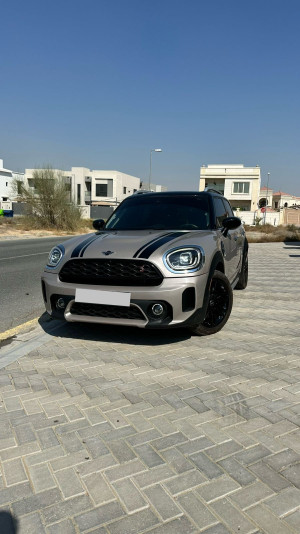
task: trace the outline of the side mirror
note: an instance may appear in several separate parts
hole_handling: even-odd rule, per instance
[[[93,226],[97,231],[102,230],[105,226],[105,221],[102,219],[97,219],[93,221]]]
[[[229,230],[233,230],[239,227],[242,223],[240,218],[234,216],[230,217],[224,218],[222,222],[224,231],[223,232],[224,237],[226,237],[228,233]]]
[[[232,217],[228,217],[224,219],[222,223],[224,228],[227,230],[233,230],[239,227],[242,223],[240,218],[233,216]]]

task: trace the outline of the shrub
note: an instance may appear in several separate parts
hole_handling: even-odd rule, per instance
[[[61,173],[56,172],[50,168],[45,169],[35,170],[33,174],[33,182],[34,188],[28,187],[23,184],[15,183],[14,185],[19,194],[19,200],[26,202],[27,210],[28,225],[34,228],[45,228],[74,231],[81,225],[81,216],[80,209],[74,203],[70,202],[69,196],[70,196],[65,179]]]

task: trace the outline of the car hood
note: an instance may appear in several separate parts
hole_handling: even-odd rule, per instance
[[[121,231],[113,231],[105,232],[105,230],[101,232],[89,234],[71,239],[63,243],[65,253],[62,261],[57,268],[60,270],[64,263],[70,259],[91,258],[128,259],[136,258],[139,259],[148,259],[156,264],[163,270],[165,270],[162,260],[162,256],[166,251],[178,246],[194,245],[203,246],[205,251],[205,243],[211,240],[211,231],[161,230]]]

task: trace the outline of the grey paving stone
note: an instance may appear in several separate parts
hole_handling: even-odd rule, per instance
[[[287,449],[283,451],[272,455],[267,457],[264,461],[271,467],[275,470],[280,471],[285,468],[297,463],[300,463],[300,455],[291,449]]]
[[[156,485],[144,490],[145,494],[151,503],[156,513],[158,513],[162,520],[166,521],[182,514],[182,512],[175,503],[174,501],[166,492],[160,485]]]
[[[151,444],[155,449],[159,451],[163,451],[163,450],[180,444],[187,441],[188,440],[186,436],[184,436],[181,432],[177,432],[175,433],[161,438],[153,441],[152,440]]]
[[[145,466],[137,459],[127,463],[121,466],[117,466],[112,468],[107,471],[107,477],[111,483],[121,479],[128,477],[132,477],[132,476],[147,470]]]
[[[35,465],[28,468],[29,475],[35,492],[36,493],[52,488],[56,487],[56,483],[51,473],[47,464],[38,464],[40,465]]]
[[[36,441],[37,438],[30,424],[24,424],[26,425],[22,425],[15,427],[15,432],[17,439],[17,440],[20,445],[24,443],[28,443],[34,441]]]
[[[69,517],[72,517],[78,514],[82,514],[85,510],[89,510],[93,508],[93,504],[89,497],[85,495],[82,495],[50,505],[50,502],[43,508],[42,513],[45,524],[51,524],[62,520]]]
[[[108,532],[111,534],[138,534],[142,531],[150,528],[158,523],[158,518],[148,509],[146,509],[124,518],[114,522],[107,526]]]
[[[218,463],[224,470],[231,477],[242,486],[245,486],[255,481],[255,478],[252,473],[233,458],[228,458],[223,460]]]
[[[284,477],[298,488],[300,489],[300,464],[296,464],[283,470],[281,473]]]
[[[150,468],[152,468],[156,466],[161,465],[165,463],[162,457],[157,454],[150,444],[141,444],[143,445],[136,446],[135,449],[136,453],[146,465]]]
[[[146,531],[150,534],[196,534],[198,531],[198,529],[194,527],[191,523],[186,517],[183,516],[176,519],[166,523],[148,531]]]
[[[134,480],[138,485],[142,489],[161,482],[168,480],[176,475],[176,474],[169,466],[165,465],[161,465],[151,469],[147,470],[147,472],[139,474],[134,476]]]
[[[250,448],[246,450],[235,455],[235,459],[240,463],[247,466],[252,464],[263,458],[272,454],[269,450],[261,445],[257,445],[255,446]]]
[[[63,494],[65,498],[69,498],[84,493],[85,491],[78,477],[73,469],[71,468],[55,472],[55,476],[59,487]]]
[[[234,480],[224,475],[222,477],[215,480],[212,480],[205,484],[204,484],[197,488],[197,492],[205,501],[209,503],[215,500],[225,496],[230,495],[240,489],[240,485]]]
[[[66,520],[61,521],[58,523],[56,523],[47,527],[47,534],[76,534],[76,533],[74,525],[70,519],[66,519]]]
[[[59,445],[60,444],[54,432],[51,428],[46,428],[36,432],[37,436],[38,439],[41,445],[41,448],[44,449],[51,448]]]
[[[14,484],[19,484],[28,480],[27,476],[25,472],[23,463],[21,459],[17,458],[18,459],[9,460],[2,463],[3,472],[6,482],[7,486],[10,486]]]
[[[253,523],[242,513],[236,508],[225,498],[217,501],[211,504],[211,507],[220,518],[225,525],[234,532],[238,534],[240,532],[244,534],[248,534],[253,533],[257,530],[257,526]]]
[[[206,450],[206,454],[211,458],[216,461],[217,461],[228,456],[230,456],[234,454],[238,451],[242,449],[241,445],[232,440],[210,448]]]
[[[189,441],[179,446],[178,448],[183,454],[188,455],[201,451],[213,446],[214,444],[212,441],[205,437],[200,437],[200,438]]]
[[[202,474],[203,474],[208,478],[210,479],[222,476],[224,474],[223,473],[222,469],[208,458],[205,453],[199,452],[190,456],[190,460],[195,464]]]
[[[293,512],[300,507],[300,490],[296,488],[290,487],[280,492],[279,494],[272,497],[265,503],[268,508],[276,515],[281,517],[289,513]]]
[[[18,517],[27,514],[31,512],[38,511],[53,504],[58,507],[62,498],[60,491],[56,488],[53,489],[50,489],[35,495],[33,493],[29,496],[17,501],[12,504],[12,509],[14,514]]]
[[[194,488],[204,483],[206,480],[200,473],[199,471],[188,471],[187,473],[181,474],[170,480],[164,483],[164,484],[170,493],[175,496],[181,493]]]
[[[142,495],[130,479],[125,479],[117,481],[112,485],[114,489],[128,513],[131,514],[148,507],[149,506],[146,500],[142,496]]]
[[[118,502],[111,502],[98,507],[79,515],[75,516],[74,520],[78,527],[80,532],[84,532],[93,528],[94,527],[100,526],[106,523],[117,519],[125,515],[124,511]]]
[[[94,472],[82,478],[82,480],[87,489],[88,494],[93,500],[96,506],[103,504],[110,501],[115,500],[116,496],[111,489],[108,484],[104,479],[101,473]]]
[[[43,524],[39,513],[37,512],[24,516],[21,517],[18,523],[19,523],[19,529],[22,534],[41,534],[45,533],[45,529]]]
[[[285,522],[286,521],[281,520],[272,513],[265,507],[262,505],[258,505],[251,508],[247,511],[247,515],[258,525],[264,534],[291,534],[293,532]]]
[[[298,510],[286,516],[285,517],[284,519],[287,524],[297,532],[300,532],[300,510]]]
[[[261,502],[271,497],[274,493],[268,486],[259,482],[255,482],[255,483],[239,490],[230,495],[229,498],[232,501],[240,508],[243,510]]]
[[[119,463],[122,463],[127,462],[131,460],[136,459],[136,455],[133,450],[129,447],[125,441],[125,440],[122,439],[117,441],[113,441],[108,444],[108,446]]]
[[[269,486],[273,491],[278,492],[290,486],[290,482],[283,476],[279,474],[274,470],[263,462],[259,462],[250,466],[250,470],[265,484]]]
[[[217,518],[208,510],[208,507],[203,504],[196,496],[194,492],[188,492],[178,497],[178,502],[183,509],[186,514],[192,519],[199,529],[203,529],[218,522]]]
[[[194,464],[187,459],[179,450],[175,448],[164,450],[161,454],[167,464],[171,466],[174,471],[179,474],[194,469]]]

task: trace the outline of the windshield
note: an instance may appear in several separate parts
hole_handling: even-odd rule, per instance
[[[115,211],[107,223],[105,228],[113,230],[138,230],[151,229],[172,230],[176,229],[189,230],[204,230],[210,227],[209,207],[208,200],[206,196],[185,195],[156,197],[145,194],[130,197]]]

